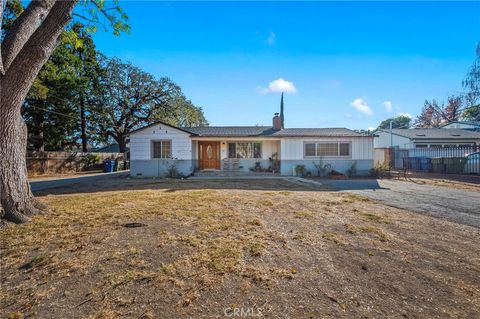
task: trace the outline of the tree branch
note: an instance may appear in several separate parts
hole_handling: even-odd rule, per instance
[[[50,11],[55,4],[55,0],[35,0],[30,2],[26,10],[13,22],[12,26],[1,45],[2,56],[4,71],[7,72],[11,64],[40,24],[41,22]]]
[[[3,15],[4,10],[6,5],[6,0],[0,0],[0,34],[2,33]],[[0,78],[5,74],[3,64],[2,53],[1,46],[0,49]]]
[[[1,97],[2,101],[7,98],[12,99],[16,102],[10,104],[12,108],[19,107],[26,96],[36,76],[55,48],[59,37],[64,28],[70,20],[72,11],[78,0],[65,0],[56,2],[43,22],[34,32],[32,36],[26,42],[16,56],[9,68],[6,68],[5,75],[1,80],[0,84],[2,88]]]

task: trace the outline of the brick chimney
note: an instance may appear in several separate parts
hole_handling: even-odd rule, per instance
[[[273,124],[273,129],[276,130],[280,130],[282,129],[281,116],[280,118],[279,113],[275,113],[273,118],[272,120]]]

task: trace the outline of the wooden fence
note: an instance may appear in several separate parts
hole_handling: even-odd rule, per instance
[[[101,169],[103,160],[108,159],[123,159],[123,153],[93,153],[71,152],[27,152],[27,169],[29,175],[36,175],[60,173],[77,172],[95,169]]]

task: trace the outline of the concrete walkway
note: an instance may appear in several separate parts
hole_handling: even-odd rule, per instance
[[[129,176],[129,170],[125,170],[127,171],[123,171],[108,173],[100,173],[80,175],[76,176],[58,177],[51,177],[31,180],[30,183],[31,189],[33,192],[42,190],[75,184],[82,183],[90,183],[97,182],[114,177]]]

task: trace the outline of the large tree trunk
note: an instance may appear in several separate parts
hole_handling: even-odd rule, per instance
[[[88,152],[87,145],[86,125],[85,103],[85,101],[83,95],[80,98],[80,107],[81,127],[81,132],[82,148],[82,152]]]
[[[122,135],[120,135],[118,139],[119,149],[119,153],[125,153],[126,151],[126,137]]]
[[[5,219],[13,222],[20,223],[28,221],[29,216],[39,212],[39,208],[42,208],[32,195],[27,179],[26,158],[27,128],[19,112],[5,112],[8,108],[4,107],[5,104],[3,100],[0,110],[0,143],[0,183],[0,197]]]
[[[41,68],[46,62],[56,46],[58,38],[71,17],[72,9],[78,1],[59,1],[52,5],[52,1],[32,1],[27,9],[15,22],[9,34],[1,44],[4,71],[0,75],[0,213],[4,219],[19,223],[27,221],[31,215],[38,213],[41,206],[34,198],[30,189],[27,178],[26,159],[27,133],[26,126],[21,116],[21,106],[34,80]]]

